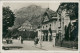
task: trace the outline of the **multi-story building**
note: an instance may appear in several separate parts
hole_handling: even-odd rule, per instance
[[[66,10],[65,8],[61,13],[62,14],[58,14],[58,12],[50,11],[50,9],[48,8],[43,15],[41,29],[40,27],[42,35],[43,36],[41,36],[43,41],[53,41],[53,42],[55,46],[55,39],[58,33],[59,34],[59,38],[61,41],[64,37],[65,33],[65,26],[69,26],[68,25],[70,21],[70,19]],[[39,36],[40,38],[40,35]]]
[[[47,9],[43,16],[42,23],[42,27],[41,27],[43,35],[44,34],[43,38],[45,38],[42,40],[47,41],[51,41],[52,40],[52,36],[56,36],[55,35],[57,31],[57,26],[56,28],[57,24],[57,13],[53,11],[49,11],[49,9]]]
[[[57,16],[57,13],[53,11],[48,8],[47,10],[45,11],[45,13],[43,14],[42,23],[40,30],[38,30],[38,33],[41,33],[41,36],[38,34],[38,37],[40,38],[40,36],[43,41],[53,41],[55,47],[55,38],[56,38],[56,35],[58,33],[58,29],[60,27],[60,24],[58,18],[60,18]],[[41,31],[40,31],[41,30]]]

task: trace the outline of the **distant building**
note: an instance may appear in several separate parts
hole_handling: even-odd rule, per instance
[[[22,25],[18,30],[20,31],[31,30],[32,30],[32,26],[29,21],[25,21]]]

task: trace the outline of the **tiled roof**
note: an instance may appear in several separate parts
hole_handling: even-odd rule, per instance
[[[57,19],[57,12],[54,11],[48,8],[48,10],[47,8],[44,14],[43,15],[42,22],[43,24],[46,14],[48,17],[49,21],[45,21],[47,22]]]
[[[32,29],[29,27],[33,27],[32,26],[29,21],[25,21],[19,29],[19,30],[23,31],[21,30],[25,30],[28,29],[26,30],[30,29],[28,30]]]
[[[45,11],[44,16],[47,14],[50,20],[52,17],[57,17],[57,13],[54,11],[48,8],[47,10],[46,8],[46,13]]]
[[[27,26],[32,26],[29,21],[25,21],[22,25],[22,26],[29,25]]]

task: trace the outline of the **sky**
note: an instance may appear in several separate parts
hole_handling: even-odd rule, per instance
[[[17,10],[23,7],[28,7],[30,5],[37,5],[42,7],[43,8],[48,8],[48,7],[54,11],[56,11],[60,4],[59,2],[55,3],[48,3],[50,2],[46,3],[38,3],[40,2],[37,3],[33,2],[35,3],[31,3],[21,2],[7,2],[3,3],[3,5],[4,7],[9,6],[12,11]]]

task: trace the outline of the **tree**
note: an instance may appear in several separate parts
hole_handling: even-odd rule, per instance
[[[6,35],[8,31],[8,27],[12,27],[14,24],[15,16],[11,10],[10,11],[10,7],[3,7],[3,37],[5,37],[5,35]]]
[[[66,15],[67,13],[70,18],[70,22],[68,26],[67,31],[65,33],[65,39],[68,40],[70,39],[71,33],[71,20],[79,19],[78,18],[78,3],[61,3],[57,11],[58,14],[61,15],[61,13],[65,8],[66,10]]]
[[[57,11],[60,15],[61,13],[65,8],[67,10],[67,14],[68,12],[71,20],[78,19],[78,3],[61,3]]]
[[[73,23],[73,28],[71,32],[71,35],[70,40],[72,40],[77,41],[78,39],[78,21],[77,21]]]
[[[68,40],[69,36],[68,37],[67,28],[69,27],[65,26],[65,40]]]

